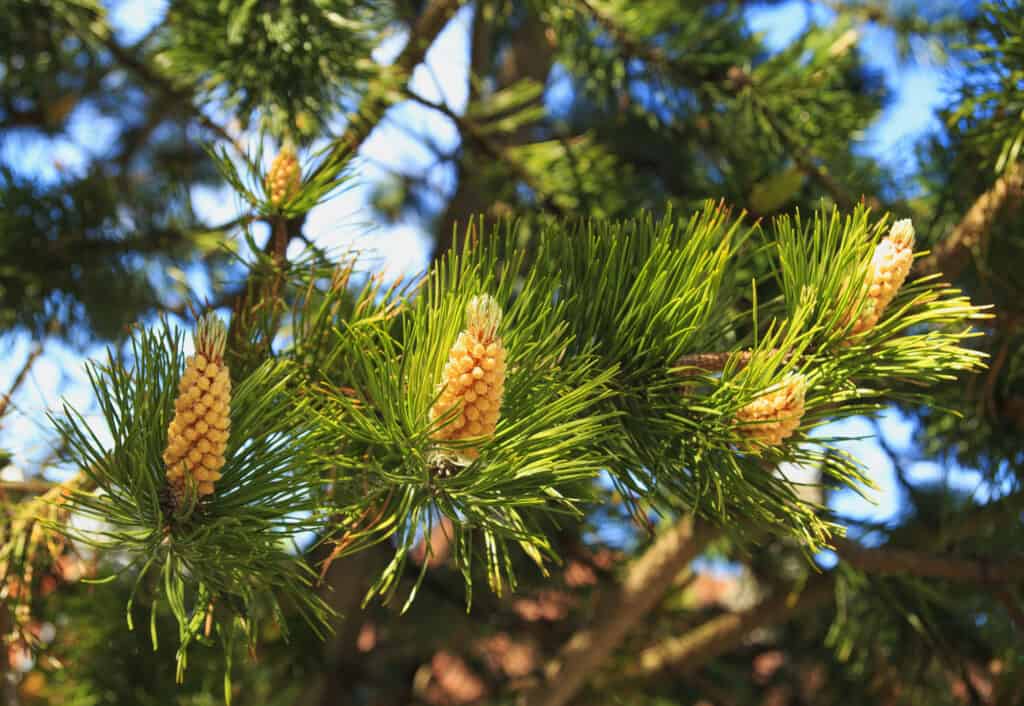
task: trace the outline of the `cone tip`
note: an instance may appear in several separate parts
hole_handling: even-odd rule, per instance
[[[915,240],[915,230],[911,219],[902,219],[893,224],[889,234],[887,238],[896,245],[906,248],[912,248]]]
[[[484,340],[493,339],[501,322],[502,310],[497,301],[490,294],[481,294],[473,297],[468,303],[466,309],[466,319],[467,327],[479,337]]]

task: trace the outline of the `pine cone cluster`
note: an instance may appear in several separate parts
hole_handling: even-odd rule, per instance
[[[294,197],[301,188],[301,170],[295,150],[289,145],[285,145],[275,157],[265,178],[265,187],[272,205],[278,206]]]
[[[213,493],[225,462],[225,451],[230,429],[230,405],[231,385],[229,372],[223,361],[226,333],[225,325],[209,313],[200,320],[196,334],[195,355],[189,357],[179,385],[179,394],[175,402],[175,415],[168,428],[168,444],[163,456],[168,482],[175,500],[180,502],[185,496],[189,479],[195,483],[198,496],[202,497]]]
[[[855,336],[867,331],[875,326],[905,280],[912,266],[915,231],[910,219],[904,219],[894,223],[888,236],[877,245],[869,267],[866,284],[867,293],[863,308],[851,331],[851,336]]]
[[[740,433],[749,440],[749,449],[756,450],[760,445],[777,446],[793,434],[800,425],[805,409],[806,379],[801,374],[791,374],[786,378],[778,389],[759,397],[739,410],[736,415],[736,419]]]
[[[497,334],[502,312],[497,302],[489,294],[473,297],[467,306],[467,324],[452,347],[442,375],[440,396],[430,410],[430,420],[446,420],[449,414],[454,414],[450,421],[441,421],[442,425],[432,437],[436,440],[460,440],[493,435],[499,419],[505,380],[505,347]],[[460,449],[460,453],[470,459],[478,457],[478,449]]]

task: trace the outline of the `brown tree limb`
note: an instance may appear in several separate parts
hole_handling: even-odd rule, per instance
[[[30,371],[36,361],[43,352],[43,346],[37,343],[30,352],[26,360],[12,382],[7,392],[0,397],[0,420],[5,415],[10,404],[12,398],[23,383]]]
[[[1024,581],[1024,561],[1019,557],[1002,557],[998,563],[982,559],[969,559],[929,554],[912,550],[888,547],[870,548],[842,538],[835,538],[833,542],[840,559],[853,567],[869,573],[884,575],[905,575],[926,578],[938,578],[952,581],[984,584],[1001,583],[1015,583]]]
[[[647,677],[668,668],[678,671],[690,671],[703,665],[741,644],[753,630],[785,622],[797,615],[820,605],[833,596],[834,578],[830,575],[819,575],[814,577],[800,590],[772,596],[748,609],[715,617],[684,634],[661,641],[641,651],[632,670],[626,673],[631,677]]]
[[[543,682],[525,694],[520,702],[524,706],[563,706],[572,700],[632,630],[636,628],[663,598],[681,572],[717,535],[716,529],[688,517],[682,519],[660,536],[629,569],[622,583],[608,598],[604,608],[600,609],[593,624],[578,631],[560,649],[558,656],[546,666]]]
[[[918,276],[928,275],[940,272],[948,279],[955,279],[967,264],[972,252],[983,245],[997,216],[1001,211],[1016,209],[1024,198],[1024,162],[1015,162],[994,183],[991,187],[977,198],[960,221],[947,236],[934,247],[931,253],[916,262],[914,270]]]

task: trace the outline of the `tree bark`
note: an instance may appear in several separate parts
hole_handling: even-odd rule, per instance
[[[678,576],[717,534],[716,530],[687,516],[660,536],[630,568],[622,584],[603,605],[593,626],[581,629],[566,642],[555,659],[546,666],[544,682],[522,696],[521,706],[563,706],[573,699],[631,631],[636,628],[663,598]]]
[[[628,676],[646,678],[662,670],[691,671],[707,663],[741,644],[752,631],[766,626],[784,623],[796,615],[820,605],[833,596],[834,580],[831,575],[814,576],[800,591],[774,595],[749,609],[717,616],[681,636],[670,638],[645,649],[639,654],[636,666]]]
[[[914,271],[919,276],[941,273],[949,280],[955,279],[963,270],[970,258],[971,252],[983,244],[996,218],[1002,210],[1013,209],[1019,206],[1024,195],[1024,162],[1017,162],[1008,167],[1004,174],[986,191],[977,198],[960,221],[947,236],[935,246],[931,253],[917,261]]]

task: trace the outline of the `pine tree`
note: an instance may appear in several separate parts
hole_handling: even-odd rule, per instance
[[[80,166],[38,175],[0,156],[0,330],[40,341],[0,403],[0,420],[46,344],[108,342],[110,353],[87,364],[95,411],[68,403],[49,411],[65,474],[5,484],[0,564],[8,703],[209,703],[213,700],[271,704],[410,703],[1012,704],[1022,700],[1021,427],[1024,422],[1019,291],[1024,6],[1009,0],[948,12],[929,3],[823,2],[824,14],[776,53],[749,31],[746,3],[595,0],[232,3],[172,0],[146,35],[126,43],[107,9],[92,0],[8,0],[0,10],[0,138],[65,139],[87,110],[117,125],[109,148],[85,153]],[[358,149],[398,102],[447,117],[460,137],[456,151],[435,150],[457,179],[441,208],[425,176],[401,174],[376,186],[374,202],[384,219],[428,212],[437,235],[431,266],[420,278],[386,283],[359,254],[326,253],[309,240],[307,218],[342,188],[366,180]],[[967,67],[912,185],[856,148],[857,137],[879,116],[885,88],[864,62],[862,34],[883,28],[911,48],[956,56]],[[915,457],[878,434],[906,497],[903,515],[883,526],[846,517],[827,501],[845,490],[870,494],[872,470],[844,451],[825,425],[896,409],[916,420],[914,447],[938,463],[978,470],[984,493],[914,480]],[[469,104],[461,111],[419,93],[410,77],[455,15],[469,20]],[[230,190],[241,210],[228,224],[201,223],[192,196],[202,184]],[[369,52],[397,29],[408,36],[391,66],[376,65]],[[182,267],[213,288],[203,297],[161,273]],[[558,80],[572,89],[562,102],[544,90]],[[816,474],[810,488],[794,480],[796,468]],[[733,567],[733,578],[714,579],[717,563]]]

